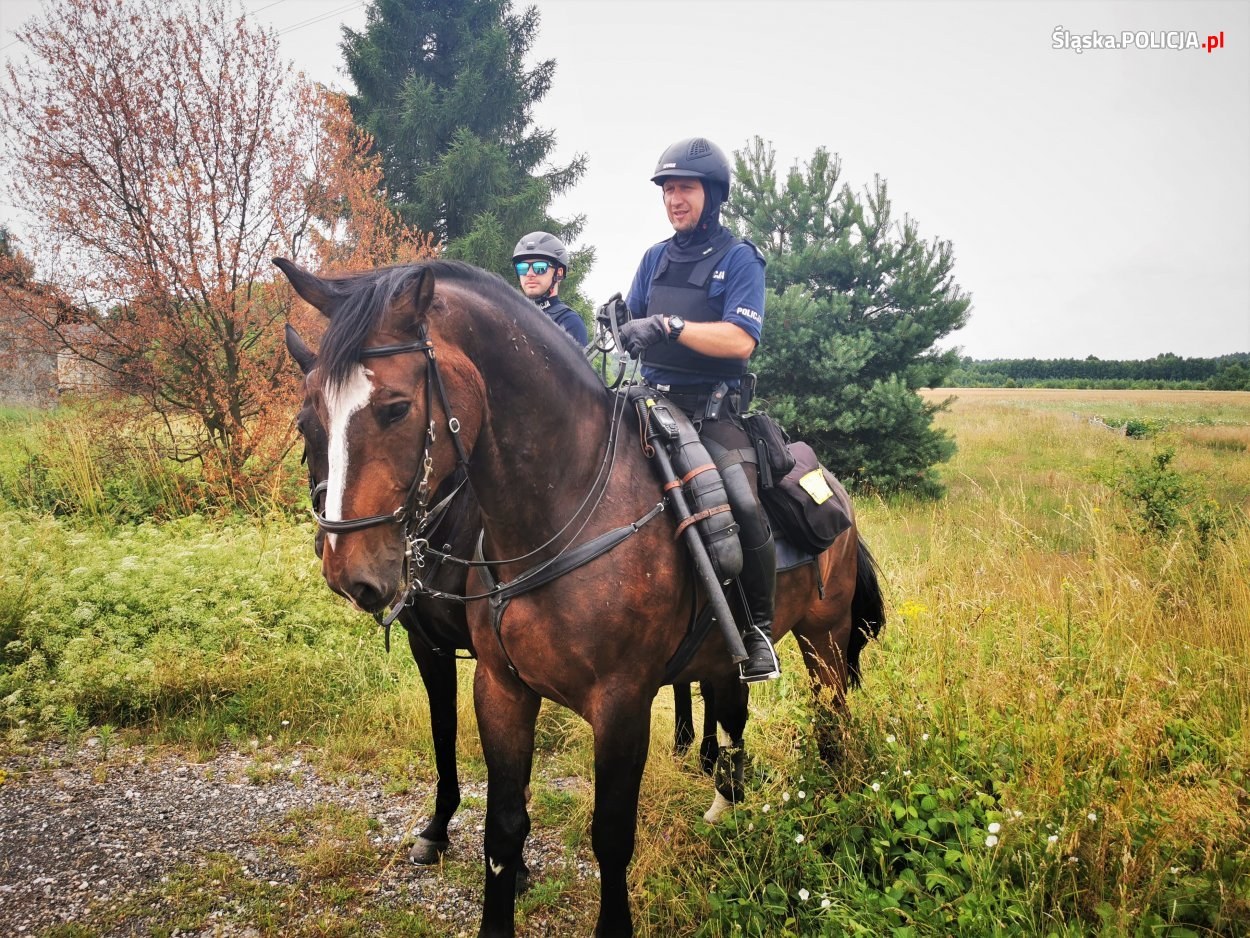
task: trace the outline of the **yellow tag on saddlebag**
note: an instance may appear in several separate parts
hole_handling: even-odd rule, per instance
[[[825,479],[822,469],[818,467],[799,478],[799,484],[811,497],[817,505],[822,504],[834,494]]]

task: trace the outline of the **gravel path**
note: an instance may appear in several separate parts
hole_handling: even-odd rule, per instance
[[[299,752],[286,753],[275,763],[258,763],[255,754],[226,749],[207,762],[191,763],[173,754],[151,755],[137,749],[113,751],[105,764],[94,741],[75,752],[51,746],[34,755],[0,757],[0,936],[34,936],[64,923],[88,923],[100,935],[147,935],[179,912],[161,887],[179,867],[203,867],[214,854],[236,858],[246,880],[272,887],[299,886],[303,874],[290,860],[310,812],[332,805],[373,818],[371,839],[383,861],[370,899],[424,913],[430,920],[446,923],[445,935],[475,934],[479,918],[482,809],[462,806],[451,824],[452,850],[447,868],[413,866],[403,850],[432,800],[432,786],[417,786],[402,795],[383,795],[381,780],[365,778],[352,785],[322,778]],[[585,850],[570,858],[556,831],[536,826],[527,842],[526,855],[536,883],[555,875],[594,879],[594,860]],[[531,915],[520,933],[537,935],[589,933],[588,920],[565,902]],[[249,936],[262,934],[246,920],[246,909],[224,894],[208,916],[214,923],[186,935]],[[485,784],[464,784],[463,795],[484,804]],[[118,909],[134,909],[141,898],[144,911],[119,918]],[[300,911],[286,927],[298,931]],[[554,785],[578,784],[576,780],[555,780]]]

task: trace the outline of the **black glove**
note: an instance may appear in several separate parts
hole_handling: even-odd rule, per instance
[[[623,300],[621,293],[617,292],[610,297],[608,301],[599,308],[596,317],[598,322],[610,331],[614,322],[618,324],[628,322],[630,318],[630,314]]]
[[[666,340],[668,334],[661,315],[654,315],[639,319],[633,319],[619,327],[619,336],[624,349],[632,357],[637,358],[642,351],[651,346]]]

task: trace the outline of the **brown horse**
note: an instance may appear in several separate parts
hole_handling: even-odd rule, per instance
[[[444,482],[434,496],[437,503],[446,502],[442,517],[431,529],[428,539],[450,557],[433,559],[420,578],[429,591],[415,592],[394,620],[403,626],[428,699],[437,780],[434,811],[408,854],[413,862],[425,865],[437,863],[450,846],[448,826],[461,801],[456,754],[457,700],[456,658],[473,657],[465,604],[453,598],[465,592],[469,567],[457,559],[471,554],[482,522],[472,487],[460,485],[458,476]],[[314,512],[322,510],[329,469],[328,434],[305,387],[305,395],[295,421],[304,443],[303,461],[307,464],[309,490]],[[676,706],[674,736],[676,752],[685,753],[694,739],[690,684],[674,686]],[[700,749],[702,769],[712,775],[720,752],[715,727],[715,707],[705,699],[703,736]],[[286,348],[306,379],[317,365],[316,354],[289,324],[285,331]],[[319,528],[315,538],[315,555],[323,555],[325,532]],[[517,883],[518,893],[528,884],[528,869],[522,864]],[[724,797],[735,800],[737,789],[727,788]],[[720,781],[722,789],[733,779]]]
[[[514,884],[529,823],[524,796],[532,766],[535,722],[541,696],[565,704],[593,727],[596,777],[592,843],[602,874],[597,936],[632,935],[625,873],[634,848],[639,787],[648,746],[651,702],[665,680],[701,680],[730,739],[741,740],[747,699],[720,636],[712,633],[675,676],[665,670],[682,643],[700,593],[662,508],[655,476],[641,448],[632,444],[621,396],[610,393],[562,333],[500,278],[450,261],[397,267],[323,280],[283,260],[279,262],[298,293],[331,319],[307,391],[329,435],[322,569],[328,584],[367,611],[379,611],[411,588],[412,559],[424,556],[426,516],[435,487],[463,465],[480,504],[483,530],[478,549],[483,564],[468,579],[468,629],[478,657],[474,686],[475,707],[488,773],[482,937],[514,935]],[[780,576],[774,637],[794,631],[812,680],[839,710],[867,633],[880,627],[880,595],[853,526],[818,559]],[[852,624],[854,602],[864,621]]]
[[[449,846],[448,825],[461,801],[455,745],[458,725],[456,659],[461,651],[472,653],[465,607],[461,602],[416,593],[394,620],[403,626],[428,698],[437,781],[434,812],[410,851],[410,860],[422,864],[436,864]],[[428,540],[447,554],[464,557],[471,554],[480,524],[478,506],[472,488],[456,485],[458,479],[449,479],[434,496],[437,502],[447,502],[441,519],[431,527]],[[329,475],[329,435],[305,386],[305,396],[295,422],[304,440],[304,453],[314,511],[322,511],[325,488]],[[462,564],[432,562],[423,573],[422,582],[433,591],[454,595],[464,593],[468,568]],[[317,356],[289,324],[286,328],[286,347],[306,378],[317,366]],[[325,534],[319,527],[315,542],[316,556],[323,557]],[[522,883],[527,876],[522,865]]]

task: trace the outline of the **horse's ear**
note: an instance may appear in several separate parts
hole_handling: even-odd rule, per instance
[[[289,353],[298,364],[302,372],[306,377],[316,364],[316,355],[302,339],[293,327],[289,323],[285,325],[285,343]]]
[[[416,315],[423,318],[430,313],[430,304],[434,303],[434,277],[429,268],[421,268],[420,273],[416,275],[416,283],[412,285],[412,305],[416,306]]]
[[[414,305],[420,315],[425,315],[433,301],[435,285],[435,278],[432,272],[427,268],[421,268],[416,283],[413,288],[414,296]]]
[[[406,319],[411,316],[410,320],[401,324],[405,330],[415,332],[426,319],[434,300],[435,284],[435,275],[427,267],[416,267],[413,272],[412,278],[406,289],[412,305],[403,304],[401,316]]]
[[[273,258],[272,262],[282,271],[298,294],[305,300],[324,314],[329,316],[329,309],[333,294],[324,281],[285,258]]]

